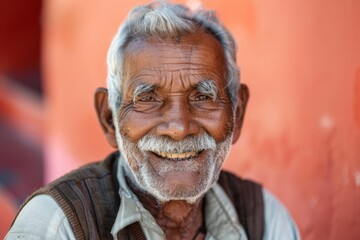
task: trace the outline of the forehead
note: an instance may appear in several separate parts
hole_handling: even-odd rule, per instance
[[[148,78],[156,81],[157,77],[163,78],[164,76],[175,75],[184,78],[192,78],[190,77],[205,75],[219,81],[225,79],[226,69],[226,63],[222,46],[218,40],[211,34],[201,31],[194,32],[196,33],[186,35],[176,39],[169,38],[151,37],[130,42],[125,50],[124,61],[124,85],[128,85],[140,78]]]

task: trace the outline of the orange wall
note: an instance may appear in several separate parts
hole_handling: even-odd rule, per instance
[[[239,44],[238,58],[242,71],[242,81],[249,85],[251,96],[241,140],[234,147],[225,167],[241,175],[258,180],[277,195],[288,207],[299,226],[303,239],[360,239],[360,111],[360,1],[354,0],[332,1],[321,0],[295,1],[226,0],[222,1],[208,0],[202,2],[207,8],[215,8],[221,18],[234,34]],[[75,1],[54,0],[45,2],[43,24],[43,61],[45,84],[47,123],[46,160],[47,180],[51,180],[76,166],[102,158],[110,151],[98,125],[93,108],[93,94],[97,86],[105,86],[106,72],[106,52],[111,39],[130,7],[145,1],[110,0],[106,1]],[[194,4],[198,1],[187,1]]]
[[[0,228],[0,238],[4,238],[9,228],[16,213],[16,208],[14,202],[16,202],[12,199],[9,199],[9,194],[6,193],[2,187],[0,189],[0,205],[1,209]]]

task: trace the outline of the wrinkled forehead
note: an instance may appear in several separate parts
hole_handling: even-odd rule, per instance
[[[124,65],[125,73],[129,73],[129,71],[141,71],[142,68],[153,67],[158,63],[159,70],[164,70],[173,71],[180,70],[185,64],[189,68],[193,67],[198,68],[207,68],[217,72],[219,75],[226,72],[226,62],[222,46],[218,40],[211,34],[198,29],[196,32],[176,37],[163,38],[157,36],[134,38],[128,44],[125,50],[123,63]]]

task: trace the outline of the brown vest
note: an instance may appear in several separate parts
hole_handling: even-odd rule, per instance
[[[37,191],[26,200],[23,206],[33,197],[39,194],[47,194],[51,195],[63,210],[73,230],[76,239],[112,239],[111,230],[118,212],[119,206],[121,201],[118,192],[119,187],[116,175],[119,153],[117,152],[110,155],[102,162],[89,164],[77,170],[71,172],[42,188]],[[228,172],[222,171],[219,178],[218,182],[222,187],[235,207],[241,224],[244,228],[249,240],[262,240],[264,225],[264,206],[262,192],[262,187],[258,184],[248,180],[243,180]],[[118,239],[123,239],[140,240],[145,238],[139,223],[134,223],[121,230],[118,234]]]

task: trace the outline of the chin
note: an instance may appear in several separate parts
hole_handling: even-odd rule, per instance
[[[141,189],[154,197],[159,201],[164,202],[175,200],[182,200],[190,203],[194,203],[201,198],[216,182],[220,173],[222,165],[229,152],[232,140],[232,135],[227,136],[224,141],[218,142],[215,149],[207,149],[203,151],[198,155],[192,159],[184,161],[167,160],[163,159],[156,155],[147,151],[140,150],[138,146],[125,137],[123,139],[120,134],[118,136],[121,149],[126,162],[133,177],[134,183]]]
[[[144,164],[138,173],[135,173],[135,178],[141,188],[161,202],[164,202],[176,200],[181,200],[190,203],[194,203],[198,200],[203,197],[206,192],[213,186],[217,179],[220,171],[215,169],[216,164],[212,165],[211,169],[207,168],[202,168],[207,170],[200,171],[184,172],[179,171],[170,172],[160,175],[154,172],[148,164]]]

